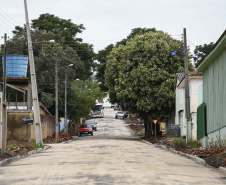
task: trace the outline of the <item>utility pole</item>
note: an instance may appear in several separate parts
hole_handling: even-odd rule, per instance
[[[7,45],[6,44],[7,35],[5,32],[4,39],[4,74],[3,93],[4,94],[0,93],[0,149],[5,150],[6,150],[7,140],[7,111],[6,94],[6,62],[7,54],[6,49]]]
[[[56,57],[55,72],[55,120],[56,118],[55,123],[55,128],[56,126],[55,131],[55,142],[58,143],[59,141],[59,133],[58,118],[58,64],[57,59]]]
[[[187,123],[187,129],[186,142],[188,142],[192,140],[191,131],[191,125],[190,108],[190,102],[189,87],[188,70],[188,59],[187,46],[186,29],[185,27],[183,31],[184,45],[184,60],[185,76],[185,107]]]
[[[7,45],[6,42],[7,38],[7,34],[5,32],[4,39],[4,78],[3,93],[3,101],[6,101],[6,65],[7,59],[6,61],[7,55],[7,48],[6,50]]]
[[[33,50],[31,38],[30,28],[28,14],[27,4],[26,0],[24,0],[25,12],[26,22],[27,36],[28,44],[29,60],[30,68],[31,82],[32,90],[33,108],[34,116],[35,132],[36,144],[43,144],[42,135],[42,127],[41,123],[39,105],[38,96],[36,78],[35,69],[33,53]]]
[[[66,136],[68,134],[68,130],[67,117],[67,73],[65,70],[65,129],[64,129]]]

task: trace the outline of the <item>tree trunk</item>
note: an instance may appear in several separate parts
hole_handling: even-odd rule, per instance
[[[147,138],[151,136],[151,129],[150,124],[148,120],[148,115],[144,117],[144,121],[145,131],[145,138]]]

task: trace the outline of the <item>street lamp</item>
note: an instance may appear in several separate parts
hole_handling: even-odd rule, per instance
[[[65,129],[64,130],[65,134],[68,134],[68,130],[67,115],[67,74],[65,70],[65,119],[64,123],[65,125]],[[72,64],[71,64],[66,67],[70,67],[74,65]]]
[[[55,131],[56,132],[55,139],[56,143],[60,142],[59,141],[59,127],[58,118],[59,120],[58,111],[58,73],[57,60],[56,58],[55,74],[55,97],[56,101],[55,106],[55,118],[56,116],[55,124],[55,128],[56,126]],[[65,70],[65,99],[68,99],[67,98],[67,86],[66,82],[67,74]],[[65,120],[67,117],[67,104],[66,102],[65,105]],[[71,64],[67,66],[71,66],[74,64]],[[66,100],[65,100],[65,102],[68,101]],[[68,128],[64,129],[67,130],[67,129]]]

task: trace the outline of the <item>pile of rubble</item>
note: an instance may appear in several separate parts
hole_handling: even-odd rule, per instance
[[[59,133],[59,142],[65,142],[63,141],[73,140],[73,138],[72,137],[67,135],[63,133]],[[47,138],[43,140],[43,142],[48,144],[49,143],[55,143],[55,132],[52,136],[48,136]]]
[[[168,148],[172,148],[177,151],[188,154],[196,156],[205,160],[206,163],[216,168],[217,168],[221,167],[219,166],[226,167],[226,147],[216,148],[211,148],[193,147],[188,145],[187,146],[185,142],[178,145],[175,145],[173,141],[174,141],[175,138],[159,137],[158,137],[156,141],[155,141],[154,137],[146,139],[146,141],[153,143],[165,145]]]

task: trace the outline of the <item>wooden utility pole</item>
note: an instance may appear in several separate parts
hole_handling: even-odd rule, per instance
[[[38,96],[36,78],[35,69],[33,53],[33,50],[31,38],[30,27],[28,15],[27,3],[26,0],[24,0],[25,12],[26,21],[27,37],[28,44],[29,62],[30,66],[31,84],[32,91],[33,107],[34,116],[35,132],[36,144],[43,144],[42,135],[42,127],[41,123],[39,105]]]
[[[58,63],[56,58],[55,71],[55,120],[56,118],[55,123],[55,142],[58,143],[59,141],[59,130],[58,115]]]
[[[6,58],[7,60],[7,48],[6,50],[7,46],[6,42],[7,38],[7,34],[5,32],[4,39],[4,78],[3,93],[3,100],[6,101],[6,71],[7,69],[6,68],[7,62]]]
[[[187,121],[187,130],[186,141],[188,142],[192,140],[191,131],[191,125],[190,108],[190,102],[189,87],[188,70],[188,59],[187,46],[186,29],[185,27],[183,31],[184,45],[184,60],[185,76],[185,108],[186,114],[185,114]]]
[[[65,134],[68,134],[68,130],[67,117],[67,73],[65,70],[65,124],[64,122],[65,126],[65,130],[64,128]]]

